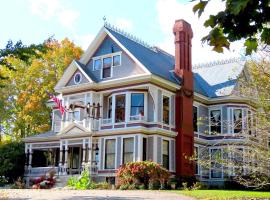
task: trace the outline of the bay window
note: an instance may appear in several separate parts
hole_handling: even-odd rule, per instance
[[[210,150],[211,154],[210,153],[211,157],[211,178],[222,178],[222,165],[220,163],[220,159],[222,158],[221,153],[221,149],[212,149]]]
[[[210,113],[210,126],[211,134],[214,134],[221,133],[221,111],[219,110],[211,110]]]
[[[140,116],[138,115],[144,116],[144,94],[142,93],[132,93],[131,96],[131,106],[130,115],[133,116]]]
[[[170,112],[169,108],[170,110],[170,105],[169,100],[170,98],[166,96],[163,96],[163,123],[168,124],[169,124],[170,120],[169,122],[169,116]]]
[[[114,139],[107,139],[105,143],[105,169],[115,169],[115,158],[116,158],[115,154],[116,144],[116,140]]]
[[[116,95],[115,100],[115,121],[116,123],[120,122],[124,122],[125,120],[125,100],[126,96],[124,95]]]
[[[169,141],[167,140],[163,140],[162,143],[162,163],[164,168],[169,169]]]
[[[233,119],[234,129],[234,133],[239,133],[242,129],[242,109],[234,109],[233,112]]]
[[[122,164],[128,163],[129,162],[133,162],[134,152],[134,138],[132,137],[130,138],[124,138],[123,141],[123,155]]]

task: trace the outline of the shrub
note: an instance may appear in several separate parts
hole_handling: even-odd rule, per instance
[[[118,170],[117,172],[118,188],[123,189],[132,189],[139,188],[140,184],[144,186],[144,188],[155,189],[159,189],[160,185],[163,185],[168,181],[170,174],[166,169],[162,167],[158,164],[154,162],[148,161],[141,161],[139,162],[131,162],[121,166]],[[158,185],[158,188],[157,188],[153,186]]]
[[[24,181],[20,176],[14,183],[12,186],[12,189],[25,189],[26,186]]]
[[[96,189],[110,189],[111,187],[109,183],[105,182],[100,182],[102,183],[96,183]]]
[[[183,183],[186,183],[186,188],[189,188],[193,186],[197,181],[195,176],[177,176],[173,178],[173,181],[176,182],[176,188],[179,188],[183,187]]]
[[[0,187],[3,186],[8,183],[8,181],[5,176],[0,176]]]
[[[45,176],[42,176],[34,180],[33,181],[32,189],[48,189],[52,188],[55,184],[56,182],[54,178],[49,176],[47,179]]]
[[[93,189],[97,188],[97,185],[91,180],[89,172],[87,166],[82,172],[80,177],[70,177],[68,180],[67,185],[75,189],[84,190],[89,189]]]
[[[10,183],[11,183],[18,179],[18,177],[23,177],[24,171],[25,157],[24,148],[24,144],[19,142],[8,142],[10,143],[0,144],[0,177],[4,176],[8,181]]]

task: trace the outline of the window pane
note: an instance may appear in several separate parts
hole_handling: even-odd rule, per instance
[[[198,118],[197,113],[197,107],[193,106],[193,123],[194,131],[197,132],[198,130],[198,125],[197,122],[198,124],[197,120],[197,116]]]
[[[113,66],[119,66],[120,64],[120,55],[115,55],[117,56],[113,56]]]
[[[168,124],[169,124],[169,97],[163,96],[163,123]]]
[[[234,133],[239,133],[242,129],[242,109],[234,109],[233,114],[234,120],[233,118],[234,122]]]
[[[108,111],[108,118],[110,119],[112,116],[112,97],[109,98],[109,103],[108,108],[109,106]]]
[[[162,143],[162,153],[163,163],[163,167],[166,167],[164,168],[169,169],[169,141],[165,140],[163,140]]]
[[[80,121],[80,112],[78,111],[74,111],[74,120],[79,121]]]
[[[145,138],[143,138],[143,160],[144,162],[147,158],[147,139]],[[270,141],[270,138],[269,139]],[[270,146],[269,147],[270,149]]]
[[[124,138],[123,141],[123,164],[127,163],[128,162],[132,162],[133,160],[134,144],[134,138]]]
[[[94,70],[100,70],[101,68],[101,59],[96,59],[98,60],[94,60]]]
[[[109,139],[111,140],[106,140],[105,149],[105,169],[114,169],[115,167],[115,139]]]
[[[110,68],[112,64],[112,58],[110,57],[106,58],[104,58],[103,61],[103,68]]]
[[[103,78],[106,78],[111,77],[111,68],[103,68]]]
[[[81,82],[81,74],[79,72],[77,75],[76,73],[74,80],[75,84],[77,84]]]
[[[221,149],[211,149],[211,177],[214,178],[221,178],[222,174],[222,167],[220,163],[219,162],[220,158],[221,160]]]
[[[221,111],[219,110],[211,110],[210,114],[211,122],[210,120],[211,126],[211,133],[221,133]]]
[[[144,106],[144,94],[131,94],[131,106]]]
[[[144,116],[144,94],[142,93],[134,93],[132,94],[131,95],[131,116],[141,115]]]
[[[115,122],[124,122],[125,120],[125,95],[117,95],[116,98],[115,105],[116,103],[115,108]]]

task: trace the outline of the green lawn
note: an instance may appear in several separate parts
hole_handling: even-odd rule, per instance
[[[270,199],[270,192],[250,191],[244,191],[224,190],[195,190],[191,191],[179,190],[175,190],[171,191],[179,194],[182,194],[187,196],[191,196],[198,199],[217,200],[237,199],[262,199]]]

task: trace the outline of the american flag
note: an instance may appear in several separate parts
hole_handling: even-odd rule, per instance
[[[61,113],[61,115],[63,115],[65,111],[65,109],[62,105],[62,104],[61,100],[54,95],[50,93],[48,93],[50,99],[51,99],[56,103],[58,108]]]

